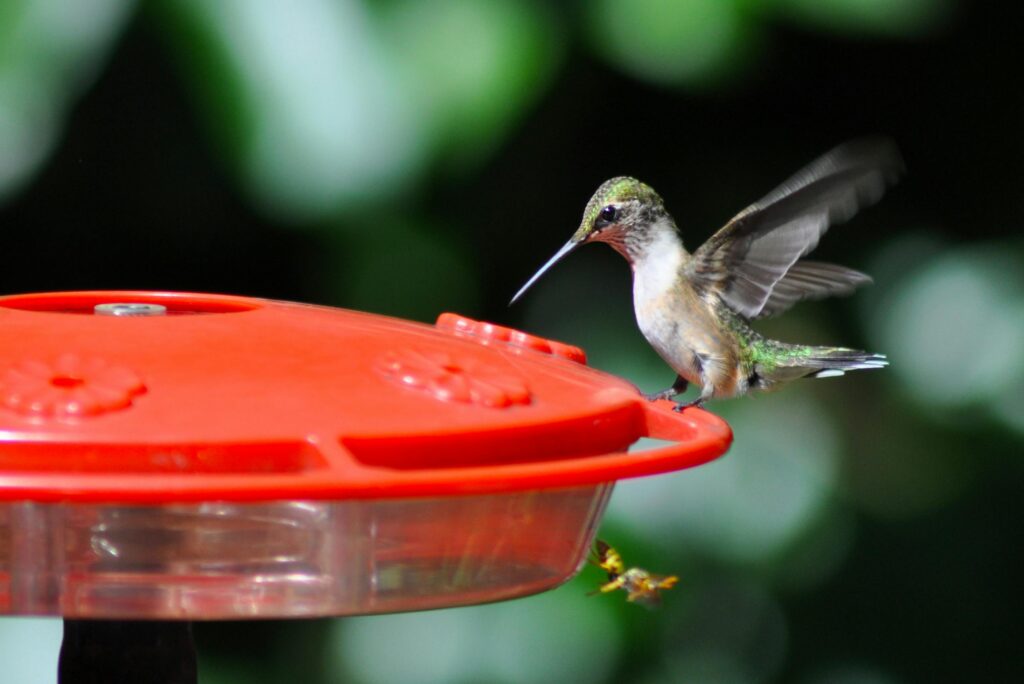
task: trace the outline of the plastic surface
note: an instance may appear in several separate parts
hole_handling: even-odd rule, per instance
[[[580,349],[495,325],[444,313],[435,327],[349,311],[237,297],[154,292],[86,292],[0,297],[0,553],[0,613],[96,617],[201,619],[341,615],[421,609],[503,599],[548,589],[568,579],[584,560],[615,479],[692,467],[726,451],[732,435],[723,421],[701,410],[671,411],[672,402],[647,403],[629,383],[588,368]],[[671,442],[649,451],[627,453],[628,446],[644,435]]]
[[[357,312],[236,297],[163,293],[88,292],[0,297],[0,500],[174,502],[186,501],[369,498],[508,491],[594,484],[693,466],[723,454],[732,436],[724,421],[698,409],[672,413],[670,401],[651,405],[628,383],[580,364],[580,351],[552,354],[524,333],[512,342],[473,333],[446,314],[441,329]],[[95,306],[109,301],[165,305],[167,316],[129,317],[93,315]],[[642,436],[671,440],[675,444],[640,454],[625,454],[626,448]]]
[[[553,588],[572,576],[588,553],[612,484],[565,489],[435,498],[243,503],[218,502],[160,505],[6,503],[0,506],[0,614],[49,615],[83,618],[223,619],[352,615],[425,609],[507,599]]]

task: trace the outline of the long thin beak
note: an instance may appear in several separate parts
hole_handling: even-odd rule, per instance
[[[532,285],[549,269],[562,258],[581,243],[570,240],[534,274],[509,302],[509,306],[515,303],[525,292],[528,288]]]

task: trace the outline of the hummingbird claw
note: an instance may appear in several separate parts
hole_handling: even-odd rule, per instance
[[[705,398],[700,397],[692,401],[683,403],[683,402],[678,403],[674,406],[672,410],[676,412],[681,412],[690,407],[698,408],[702,409],[705,401]]]
[[[668,388],[668,389],[652,393],[644,393],[644,397],[649,401],[653,402],[672,398],[678,393],[672,388]]]

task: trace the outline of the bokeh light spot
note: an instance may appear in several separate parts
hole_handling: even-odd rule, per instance
[[[889,353],[894,371],[917,401],[930,406],[956,407],[993,399],[1024,378],[1024,289],[1021,261],[1002,248],[982,247],[952,250],[914,269],[879,301],[873,312],[871,327],[878,332],[879,346]]]
[[[591,5],[590,38],[594,48],[615,64],[636,77],[665,84],[693,84],[719,81],[734,72],[756,39],[752,28],[741,10],[742,3],[731,0],[599,0]]]
[[[754,562],[781,551],[822,514],[832,493],[838,473],[838,436],[829,415],[807,398],[793,393],[786,397],[778,395],[764,401],[744,400],[731,403],[726,414],[737,438],[726,457],[695,470],[619,483],[609,506],[609,519],[629,527],[631,533],[648,539],[673,539],[713,556],[739,562]]]

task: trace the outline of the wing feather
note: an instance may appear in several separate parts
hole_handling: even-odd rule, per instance
[[[873,282],[869,276],[861,272],[840,265],[804,260],[795,263],[776,284],[757,317],[767,317],[783,312],[801,300],[810,299],[820,299],[833,296],[850,294],[858,287]]]
[[[694,283],[702,290],[716,292],[729,307],[747,318],[755,318],[761,315],[776,286],[799,259],[815,248],[820,238],[830,226],[849,220],[860,208],[878,202],[887,187],[897,181],[903,170],[903,162],[894,144],[883,138],[866,138],[841,145],[816,160],[767,195],[738,214],[694,253],[690,266]]]

